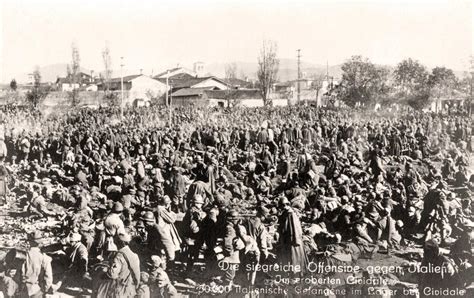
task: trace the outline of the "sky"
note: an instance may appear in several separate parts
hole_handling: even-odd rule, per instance
[[[124,69],[143,69],[144,73],[156,73],[178,64],[189,67],[197,60],[206,63],[255,62],[264,39],[277,42],[279,58],[296,58],[296,50],[301,49],[303,60],[315,64],[340,64],[353,55],[362,55],[379,64],[395,65],[403,59],[410,57],[417,59],[429,67],[444,66],[460,71],[469,70],[469,58],[473,53],[473,3],[467,0],[356,1],[248,0],[201,0],[197,1],[185,0],[162,1],[156,0],[1,0],[0,8],[0,82],[8,82],[18,74],[31,72],[36,65],[41,66],[58,63],[71,63],[71,43],[75,43],[79,49],[82,67],[94,70],[104,69],[101,53],[107,43],[110,49],[114,69],[120,69],[120,57],[124,57]]]

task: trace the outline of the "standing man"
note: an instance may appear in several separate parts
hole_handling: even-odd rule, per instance
[[[236,271],[240,263],[239,252],[245,246],[238,236],[237,232],[239,231],[238,226],[239,220],[237,211],[233,210],[228,213],[226,220],[225,232],[223,247],[224,258],[221,262],[222,265],[218,266],[224,269],[224,281],[226,285],[233,285],[234,279],[236,275]]]
[[[87,289],[90,288],[90,278],[88,275],[88,252],[86,247],[81,241],[82,236],[78,233],[71,233],[68,237],[69,246],[66,250],[66,255],[68,259],[68,270],[64,273],[65,279],[63,283],[69,286],[77,286],[83,289],[84,293],[87,293]]]
[[[52,288],[53,282],[52,268],[51,264],[52,258],[41,252],[40,245],[40,240],[43,238],[40,231],[36,231],[28,236],[30,247],[26,254],[26,258],[24,263],[21,268],[21,274],[20,297],[28,297],[41,298]]]
[[[117,244],[118,250],[111,262],[106,274],[98,281],[98,286],[94,296],[99,298],[120,297],[135,297],[140,281],[140,263],[138,255],[133,252],[128,246],[131,240],[131,236],[124,232],[119,234],[118,234],[115,240]]]
[[[307,263],[306,255],[304,250],[302,229],[300,220],[296,212],[290,207],[290,203],[286,197],[282,197],[279,202],[279,204],[282,209],[281,215],[279,217],[279,222],[278,231],[280,236],[279,243],[279,252],[277,255],[280,257],[283,264],[291,264],[292,272],[294,276],[303,274]]]

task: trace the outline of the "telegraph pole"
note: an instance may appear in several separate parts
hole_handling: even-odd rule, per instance
[[[471,73],[470,82],[470,92],[469,107],[468,112],[469,110],[469,116],[472,117],[472,113],[473,95],[473,89],[474,71],[474,58],[472,55],[470,58],[470,75]]]
[[[124,67],[123,61],[123,57],[121,57],[121,66],[120,64],[121,70],[121,96],[120,113],[121,118],[123,121],[123,106],[124,98],[123,81],[123,65]]]
[[[301,73],[300,66],[301,62],[300,60],[301,56],[300,51],[302,50],[298,49],[297,52],[298,53],[297,56],[298,71],[297,88],[297,103],[301,102],[300,101],[300,87]]]
[[[169,111],[169,126],[171,127],[172,115],[171,114],[171,101],[168,101],[169,83],[169,70],[167,70],[166,83],[166,94],[165,98],[166,102],[166,105],[168,105]]]

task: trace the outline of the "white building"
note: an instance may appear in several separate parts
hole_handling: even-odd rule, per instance
[[[136,101],[149,101],[153,98],[157,98],[165,94],[167,90],[167,86],[163,83],[148,76],[144,75],[133,75],[129,76],[123,77],[123,89],[127,95],[125,99],[124,97],[125,104],[132,104]],[[121,91],[121,78],[113,78],[110,82],[109,90],[114,91]],[[99,84],[99,90],[104,90],[104,84]]]

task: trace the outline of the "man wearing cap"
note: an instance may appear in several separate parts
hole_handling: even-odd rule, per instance
[[[6,155],[6,151],[4,152],[4,156],[3,154],[1,146],[1,142],[4,140],[0,140],[0,206],[4,205],[4,200],[7,194],[8,188],[7,179],[8,175],[8,171],[4,164],[4,160]],[[3,146],[5,145],[3,142]]]
[[[227,214],[225,228],[223,248],[224,258],[221,262],[220,268],[224,268],[225,273],[224,276],[224,282],[229,285],[232,285],[235,277],[238,264],[240,264],[239,251],[245,247],[241,241],[238,236],[237,231],[239,231],[238,226],[239,223],[238,212],[233,210]]]
[[[72,232],[68,238],[69,246],[66,250],[66,255],[68,259],[68,264],[67,271],[63,274],[66,278],[63,284],[70,285],[76,285],[82,288],[89,288],[90,279],[88,275],[88,252],[86,246],[81,242],[82,236],[78,233]]]
[[[159,236],[160,236],[158,244],[159,248],[164,250],[166,254],[168,261],[173,262],[175,258],[175,253],[180,249],[181,245],[181,239],[173,223],[176,221],[176,215],[171,209],[171,200],[168,196],[164,196],[156,210],[156,215],[157,223],[155,227],[158,231]]]
[[[26,253],[26,257],[21,269],[21,279],[20,292],[23,297],[42,297],[49,291],[53,284],[53,278],[51,262],[53,260],[48,256],[40,251],[40,242],[43,237],[40,231],[37,230],[28,236],[30,247]]]
[[[194,261],[198,258],[200,249],[204,243],[205,234],[209,231],[203,231],[202,228],[203,222],[207,214],[201,209],[204,203],[202,196],[196,195],[191,207],[186,213],[183,218],[184,233],[185,239],[188,249],[188,259],[187,270],[191,272]]]
[[[122,196],[121,200],[121,204],[123,205],[124,210],[128,210],[136,208],[135,207],[140,205],[140,203],[137,199],[136,194],[136,189],[134,188],[129,188],[126,194]]]
[[[290,203],[286,197],[282,197],[279,202],[279,204],[282,209],[279,219],[278,231],[280,236],[279,241],[279,252],[278,256],[280,257],[283,264],[291,264],[292,272],[294,275],[301,274],[305,271],[307,262],[303,242],[303,234],[300,220],[297,215],[290,206]]]
[[[170,194],[172,199],[173,209],[176,211],[180,210],[186,213],[186,206],[184,201],[184,197],[186,193],[186,184],[184,178],[182,174],[182,169],[178,167],[173,167],[171,178],[170,189]]]
[[[177,289],[172,285],[167,273],[164,269],[165,263],[163,259],[156,255],[151,256],[151,260],[148,264],[150,267],[149,275],[150,291],[152,297],[168,297],[172,296],[177,295]]]
[[[108,253],[112,251],[116,251],[117,249],[114,243],[114,236],[116,236],[118,232],[125,231],[124,223],[122,222],[121,216],[123,209],[123,205],[119,202],[114,202],[111,213],[105,218],[104,223],[104,230],[106,235],[105,239],[105,243],[104,252]]]
[[[98,285],[95,290],[96,297],[102,298],[111,297],[135,297],[140,281],[140,263],[138,255],[131,251],[128,245],[131,240],[130,235],[125,232],[122,232],[116,235],[115,240],[118,250],[111,262],[107,273],[98,280]]]
[[[156,222],[156,218],[152,211],[146,211],[141,218],[144,223],[145,227],[141,237],[146,237],[146,241],[149,254],[161,253],[162,246],[160,242],[161,237],[160,234],[160,229]]]

